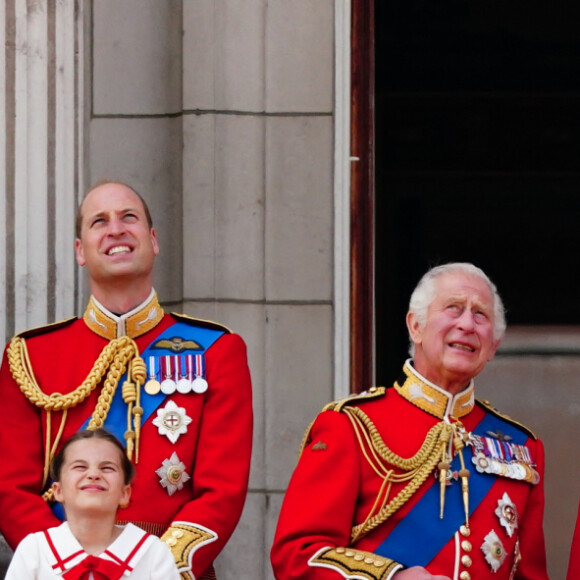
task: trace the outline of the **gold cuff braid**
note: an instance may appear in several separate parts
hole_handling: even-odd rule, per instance
[[[177,566],[180,572],[186,572],[191,569],[190,558],[190,554],[206,543],[209,543],[217,539],[217,535],[208,529],[197,527],[183,523],[174,522],[161,537],[161,540],[165,542],[170,548],[175,560]]]
[[[347,578],[364,578],[370,580],[387,580],[392,573],[404,567],[402,565],[387,558],[381,557],[373,553],[346,547],[338,547],[336,548],[328,548],[318,553],[309,561],[309,565],[335,569]]]

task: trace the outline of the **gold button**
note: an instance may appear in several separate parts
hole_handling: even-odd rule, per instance
[[[369,564],[373,564],[374,561],[373,558],[369,557],[366,557],[364,560],[365,563],[371,565]]]
[[[165,543],[170,547],[174,547],[177,543],[177,540],[174,538],[168,538]]]
[[[463,571],[462,573],[461,571],[460,577],[459,575],[460,580],[471,580],[471,576],[469,572],[465,571]]]
[[[469,555],[464,555],[461,557],[461,561],[462,565],[468,568],[472,565],[472,560]]]
[[[336,550],[337,553],[341,554],[345,553],[346,549],[343,547],[337,547]]]
[[[385,561],[379,560],[375,560],[373,563],[374,566],[379,568],[384,566],[385,565]]]
[[[465,525],[462,525],[460,528],[460,532],[462,536],[467,537],[469,537],[471,532],[469,528]]]
[[[354,556],[354,560],[359,562],[364,560],[364,556],[361,554],[357,554]]]
[[[184,535],[184,534],[183,530],[177,529],[179,530],[173,530],[172,532],[172,536],[175,538],[179,539],[183,537]]]
[[[350,550],[347,550],[345,553],[345,554],[347,557],[351,557],[354,556],[354,552]]]
[[[461,548],[466,552],[470,552],[472,549],[472,545],[469,541],[465,540],[464,539],[461,543]]]

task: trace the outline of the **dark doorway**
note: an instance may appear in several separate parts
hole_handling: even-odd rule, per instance
[[[430,266],[450,261],[471,261],[485,270],[495,282],[506,304],[509,324],[536,325],[580,324],[580,290],[575,283],[580,277],[580,163],[580,37],[577,5],[561,6],[557,3],[437,1],[407,0],[380,0],[375,2],[375,205],[376,383],[391,383],[407,353],[407,338],[404,319],[410,294],[417,280]]]

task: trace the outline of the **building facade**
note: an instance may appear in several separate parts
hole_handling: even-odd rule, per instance
[[[154,282],[165,308],[224,323],[242,335],[247,342],[254,389],[255,431],[250,490],[241,522],[217,564],[219,578],[271,578],[269,550],[279,510],[305,428],[325,403],[350,392],[351,163],[351,17],[360,5],[341,0],[0,0],[0,100],[0,305],[0,333],[7,340],[16,332],[81,313],[87,298],[86,282],[74,261],[74,216],[79,199],[90,184],[103,179],[123,180],[136,188],[150,204],[161,246]],[[579,409],[566,406],[571,389],[564,387],[546,399],[543,378],[558,376],[558,385],[575,375],[576,359],[567,358],[564,365],[557,355],[529,360],[505,351],[481,379],[486,398],[533,425],[558,458],[564,456],[572,473],[580,471],[571,440],[565,451],[557,451],[562,438],[551,431],[558,425],[575,426]],[[562,579],[580,485],[549,474],[547,524],[551,566]],[[523,376],[530,390],[524,398],[511,384],[521,385]],[[558,411],[543,412],[559,401]]]

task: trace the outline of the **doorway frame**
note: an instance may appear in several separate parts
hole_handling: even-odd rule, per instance
[[[374,95],[375,86],[374,33],[374,0],[352,2],[351,23],[351,151],[350,254],[350,392],[360,392],[374,384],[375,377],[374,256],[375,252],[374,237],[375,224],[374,215],[374,201],[375,189],[374,166],[375,143],[374,126],[375,118]]]

